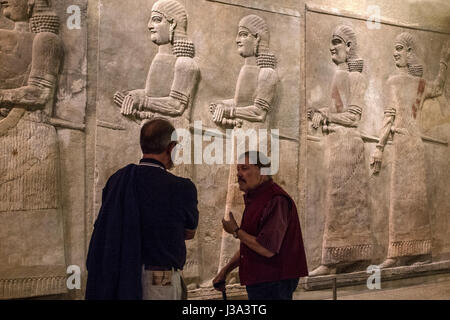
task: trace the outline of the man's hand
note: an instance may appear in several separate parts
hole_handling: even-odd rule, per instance
[[[196,232],[196,230],[186,229],[185,230],[185,240],[190,240],[194,239]]]
[[[226,274],[222,269],[216,276],[213,280],[213,285],[215,289],[215,290],[223,292],[225,291],[226,281]]]
[[[232,234],[236,231],[235,230],[239,228],[239,227],[233,216],[232,212],[229,213],[230,219],[228,221],[224,219],[222,220],[223,228],[227,233]]]

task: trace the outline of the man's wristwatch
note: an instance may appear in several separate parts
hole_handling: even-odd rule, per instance
[[[240,227],[236,227],[238,228],[234,230],[233,233],[234,238],[236,238],[237,240],[238,236],[238,232],[240,229]]]

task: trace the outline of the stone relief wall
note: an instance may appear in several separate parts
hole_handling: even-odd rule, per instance
[[[253,109],[266,111],[270,108],[272,128],[279,128],[277,124],[284,124],[279,134],[288,137],[280,142],[282,150],[292,150],[292,155],[286,156],[279,173],[282,183],[297,198],[297,174],[292,174],[291,168],[297,168],[298,135],[295,123],[298,118],[298,108],[291,108],[299,98],[298,92],[288,96],[289,86],[300,87],[299,72],[291,73],[287,71],[293,68],[299,70],[299,47],[296,43],[284,53],[298,62],[293,66],[289,64],[289,58],[279,59],[276,71],[274,58],[281,44],[279,35],[299,28],[298,18],[274,13],[258,13],[258,19],[268,21],[258,54],[258,59],[254,54],[255,46],[250,47],[254,65],[243,75],[239,76],[245,60],[239,53],[236,41],[241,19],[255,14],[255,10],[247,9],[243,13],[239,7],[215,3],[192,1],[181,2],[187,13],[187,34],[182,35],[196,48],[189,57],[182,57],[184,66],[195,65],[197,78],[187,77],[182,83],[193,90],[188,106],[179,120],[174,120],[178,127],[190,129],[194,134],[194,121],[202,121],[204,130],[213,140],[217,132],[224,134],[226,128],[231,128],[240,120],[240,128],[255,127],[251,118]],[[134,101],[143,101],[153,94],[149,89],[160,90],[153,85],[157,82],[164,92],[155,96],[173,98],[173,71],[165,72],[155,70],[155,66],[161,67],[160,56],[175,62],[177,55],[161,55],[163,47],[152,43],[153,38],[147,27],[155,1],[139,1],[124,5],[106,0],[101,6],[100,16],[99,67],[99,78],[109,81],[99,81],[96,118],[97,127],[96,142],[96,178],[95,185],[96,203],[94,212],[98,211],[101,191],[108,177],[121,166],[139,160],[140,152],[137,138],[140,127],[139,115],[152,116],[148,110],[164,116],[165,110],[152,109],[151,105],[146,109],[145,103],[128,103],[132,96],[143,92],[130,91],[144,86],[148,96]],[[220,254],[225,250],[222,244],[222,231],[219,224],[224,215],[227,197],[242,202],[241,192],[235,192],[235,197],[231,197],[232,182],[228,188],[228,179],[236,179],[228,164],[196,165],[183,165],[178,173],[190,177],[196,182],[199,194],[200,224],[196,239],[188,245],[188,258],[185,273],[192,289],[203,283],[209,286],[212,278],[219,268]],[[197,16],[206,8],[231,18],[228,22],[214,23],[214,14]],[[241,108],[249,114],[229,113],[224,106]],[[213,111],[223,111],[220,119],[212,114],[210,109],[212,102],[216,106]],[[133,51],[144,52],[147,60],[130,54],[130,47]],[[123,33],[123,26],[112,24],[116,20],[124,21],[129,34]],[[250,88],[246,82],[249,74],[255,87]],[[273,74],[273,81],[258,81],[258,77],[268,78]],[[220,42],[213,40],[213,34],[222,34]],[[218,103],[235,96],[231,104]],[[211,142],[200,140],[204,150]],[[120,154],[116,153],[118,145],[126,151]],[[240,216],[242,212],[239,205],[235,212]],[[283,84],[276,86],[279,82],[278,77],[283,78]],[[117,90],[130,92],[129,97]],[[150,67],[148,75],[142,71]],[[127,104],[137,107],[127,109]],[[269,53],[269,29],[271,36]],[[269,126],[260,121],[265,129]],[[225,119],[222,124],[215,125]],[[110,141],[116,142],[113,146]]]
[[[316,0],[307,2],[294,0],[137,0],[125,2],[114,0],[85,0],[61,1],[36,0],[35,12],[25,18],[33,27],[28,30],[22,18],[17,24],[5,15],[5,7],[0,18],[1,65],[0,80],[0,299],[66,293],[67,265],[79,265],[84,279],[86,248],[101,202],[101,192],[109,176],[124,165],[137,162],[141,156],[138,138],[141,123],[155,116],[171,118],[179,128],[188,129],[193,134],[190,149],[197,142],[206,150],[219,137],[230,140],[225,129],[279,129],[280,147],[280,170],[274,178],[296,200],[306,246],[309,269],[315,276],[364,270],[367,265],[385,263],[385,267],[450,260],[449,218],[450,202],[450,116],[446,42],[450,40],[449,24],[436,13],[450,9],[438,0],[426,8],[380,0],[381,14],[387,17],[377,30],[367,28],[367,1],[356,2]],[[210,280],[238,244],[223,236],[220,220],[231,210],[238,218],[242,212],[242,197],[235,187],[234,168],[227,163],[203,164],[182,164],[174,173],[191,178],[197,185],[199,196],[200,224],[195,240],[189,243],[185,273],[190,289],[211,286]],[[417,58],[411,73],[397,76],[398,68],[393,56],[398,42],[412,48]],[[66,22],[70,15],[67,10],[72,4],[81,8],[81,29],[69,29]],[[42,37],[42,31],[52,34],[51,51],[48,43],[40,47],[45,57],[34,54],[32,44]],[[242,54],[246,46],[240,26],[249,31],[249,54]],[[376,175],[370,165],[373,155],[382,159]],[[343,62],[337,64],[340,47],[349,45]],[[383,145],[382,157],[375,153],[384,136],[389,136]],[[195,130],[195,121],[202,121],[203,131]],[[37,88],[32,95],[21,94],[30,87]],[[67,297],[82,298],[81,291]],[[393,130],[382,131],[389,122]],[[407,26],[413,19],[418,25]]]
[[[381,24],[379,29],[368,29],[366,21],[356,16],[347,16],[312,8],[306,12],[306,61],[310,61],[306,71],[306,107],[313,108],[331,103],[336,105],[334,84],[327,84],[333,73],[330,50],[334,50],[331,33],[337,25],[345,24],[355,31],[360,56],[365,58],[362,74],[367,80],[367,87],[362,97],[363,111],[358,126],[353,126],[364,143],[364,150],[360,158],[364,158],[363,177],[369,181],[365,188],[353,188],[348,179],[342,191],[336,190],[329,196],[329,190],[336,180],[329,176],[343,161],[336,161],[332,155],[333,149],[328,126],[334,120],[322,121],[327,116],[311,118],[308,131],[307,164],[306,241],[309,245],[307,254],[310,268],[314,268],[322,264],[327,266],[316,269],[314,275],[329,274],[336,263],[324,262],[324,253],[329,249],[326,242],[317,242],[317,233],[323,234],[325,240],[330,232],[329,201],[339,192],[344,192],[352,197],[364,194],[367,198],[368,220],[365,211],[360,209],[350,223],[341,217],[331,229],[335,232],[342,228],[353,231],[351,235],[339,231],[340,251],[345,252],[345,243],[361,232],[354,232],[369,223],[372,233],[373,251],[371,255],[357,260],[369,260],[358,265],[343,264],[338,272],[365,270],[368,264],[381,264],[381,268],[405,265],[416,265],[448,259],[448,241],[442,226],[449,224],[444,212],[448,212],[448,201],[440,197],[447,195],[449,176],[441,169],[449,167],[449,154],[448,89],[444,84],[448,76],[447,67],[448,52],[447,48],[448,34],[386,24]],[[405,73],[399,76],[397,52],[399,43],[412,51],[408,54],[410,67],[404,66]],[[384,150],[381,171],[377,174],[370,167],[371,157],[381,158],[381,154],[376,153],[377,147]],[[350,203],[352,209],[363,201],[340,202],[345,208]],[[374,39],[384,39],[384,46],[374,46]],[[393,135],[386,126],[393,122]],[[338,151],[347,150],[342,141]],[[348,151],[347,156],[352,157],[358,153]],[[319,122],[323,130],[314,129]],[[346,228],[356,222],[356,227]],[[338,177],[343,178],[344,169]],[[333,205],[334,211],[340,206]],[[387,143],[388,136],[393,140]],[[358,162],[352,161],[352,167]],[[437,197],[439,202],[436,208]]]
[[[193,119],[201,120],[205,127],[223,132],[231,126],[215,124],[221,120],[213,108],[213,114],[209,109],[210,105],[236,106],[236,114],[232,117],[225,113],[225,118],[238,123],[237,129],[271,129],[276,128],[280,130],[280,169],[275,179],[296,199],[298,199],[298,176],[297,169],[299,138],[298,128],[299,116],[298,102],[300,97],[300,43],[296,37],[300,32],[300,17],[294,12],[281,10],[262,4],[267,10],[260,10],[252,4],[241,6],[234,2],[222,1],[188,1],[187,6],[192,22],[193,38],[196,44],[202,78],[199,88]],[[210,281],[218,270],[220,264],[223,264],[236,248],[236,241],[223,235],[222,228],[219,222],[231,210],[236,217],[240,218],[243,206],[242,194],[237,190],[235,168],[225,165],[196,165],[196,182],[204,200],[200,202],[201,217],[198,237],[201,246],[202,262],[202,275],[200,285],[211,286]],[[240,54],[245,49],[238,47],[240,24],[253,17],[257,20],[266,22],[267,30],[261,37],[263,44],[260,51],[276,58],[276,66],[259,68],[252,51],[247,59]],[[265,110],[254,105],[259,94],[269,107],[264,113],[265,117],[258,119],[258,113],[252,113],[251,109]],[[284,34],[293,34],[289,47],[283,42]],[[274,75],[273,80],[257,81],[263,74]],[[222,16],[221,20],[217,22],[205,16],[202,12],[210,12],[211,17]],[[220,35],[220,40],[210,41],[212,35]],[[231,276],[231,283],[239,281],[236,277]],[[244,81],[244,76],[250,76],[251,81]],[[210,144],[205,140],[204,147]]]
[[[331,100],[329,107],[311,106],[309,113],[312,123],[313,131],[321,129],[323,136],[327,161],[326,174],[325,222],[322,249],[321,267],[310,272],[310,276],[322,275],[334,272],[336,267],[345,263],[350,264],[371,259],[373,248],[368,202],[368,179],[365,168],[364,143],[358,128],[360,119],[366,108],[364,100],[367,86],[365,77],[361,74],[364,68],[364,60],[358,56],[358,42],[355,32],[352,27],[345,25],[339,25],[334,30],[331,36],[330,47],[331,59],[337,67],[331,85]],[[314,168],[309,168],[308,174],[315,175]]]
[[[80,24],[72,34],[65,23],[67,16],[67,8],[75,3],[58,2],[55,6],[51,1],[41,0],[32,3],[25,1],[2,1],[1,58],[2,69],[0,90],[1,104],[0,127],[0,221],[0,299],[20,298],[66,293],[66,266],[75,263],[81,265],[85,258],[84,244],[78,240],[84,238],[84,148],[83,133],[84,127],[86,60],[86,28]],[[67,176],[75,167],[80,170],[79,179],[71,179]],[[81,8],[86,8],[86,1],[76,1],[81,16]],[[71,50],[74,41],[78,42],[78,50]],[[78,196],[70,194],[72,189],[78,189]],[[81,156],[68,158],[70,153],[77,153]]]
[[[276,68],[276,56],[270,52],[269,44],[270,40],[270,32],[264,19],[254,14],[243,17],[239,23],[236,39],[239,54],[245,61],[240,71],[235,90],[234,98],[211,103],[210,110],[213,120],[217,126],[236,129],[269,129],[271,114],[277,111],[275,102],[279,80]],[[237,218],[241,221],[244,208],[242,194],[236,179],[237,174],[236,165],[230,165],[224,217],[229,220],[229,212],[237,213]],[[239,247],[239,242],[230,235],[223,231],[220,250],[219,270],[227,264]],[[241,148],[246,149],[245,142],[238,141],[233,135],[227,139],[232,139],[236,155],[240,149],[239,143],[243,144]],[[265,136],[258,143],[268,142]],[[263,148],[259,144],[258,149]]]

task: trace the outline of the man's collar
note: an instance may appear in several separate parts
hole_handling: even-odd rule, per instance
[[[255,196],[268,187],[273,183],[273,179],[270,178],[269,180],[262,183],[255,188],[251,190],[248,191],[246,195],[245,193],[246,198],[251,198]]]
[[[163,163],[155,159],[151,158],[144,158],[140,160],[140,164],[153,164],[157,166],[160,166],[162,169],[167,170]]]

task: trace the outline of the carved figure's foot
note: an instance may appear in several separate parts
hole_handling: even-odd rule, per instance
[[[310,277],[327,275],[332,274],[336,274],[336,268],[334,268],[324,265],[320,265],[320,266],[311,272],[309,274]]]
[[[431,254],[426,254],[428,255],[422,255],[411,257],[413,258],[408,261],[410,265],[414,266],[418,266],[428,264],[432,262]]]
[[[371,261],[369,260],[359,260],[361,261],[357,261],[344,264],[340,265],[337,266],[337,273],[351,273],[366,270],[369,265],[371,265]]]
[[[380,269],[388,268],[393,267],[396,265],[398,260],[394,258],[390,258],[386,259],[383,263],[379,265]]]
[[[418,266],[432,263],[432,260],[431,259],[427,259],[427,260],[418,261],[412,264],[414,266]]]

